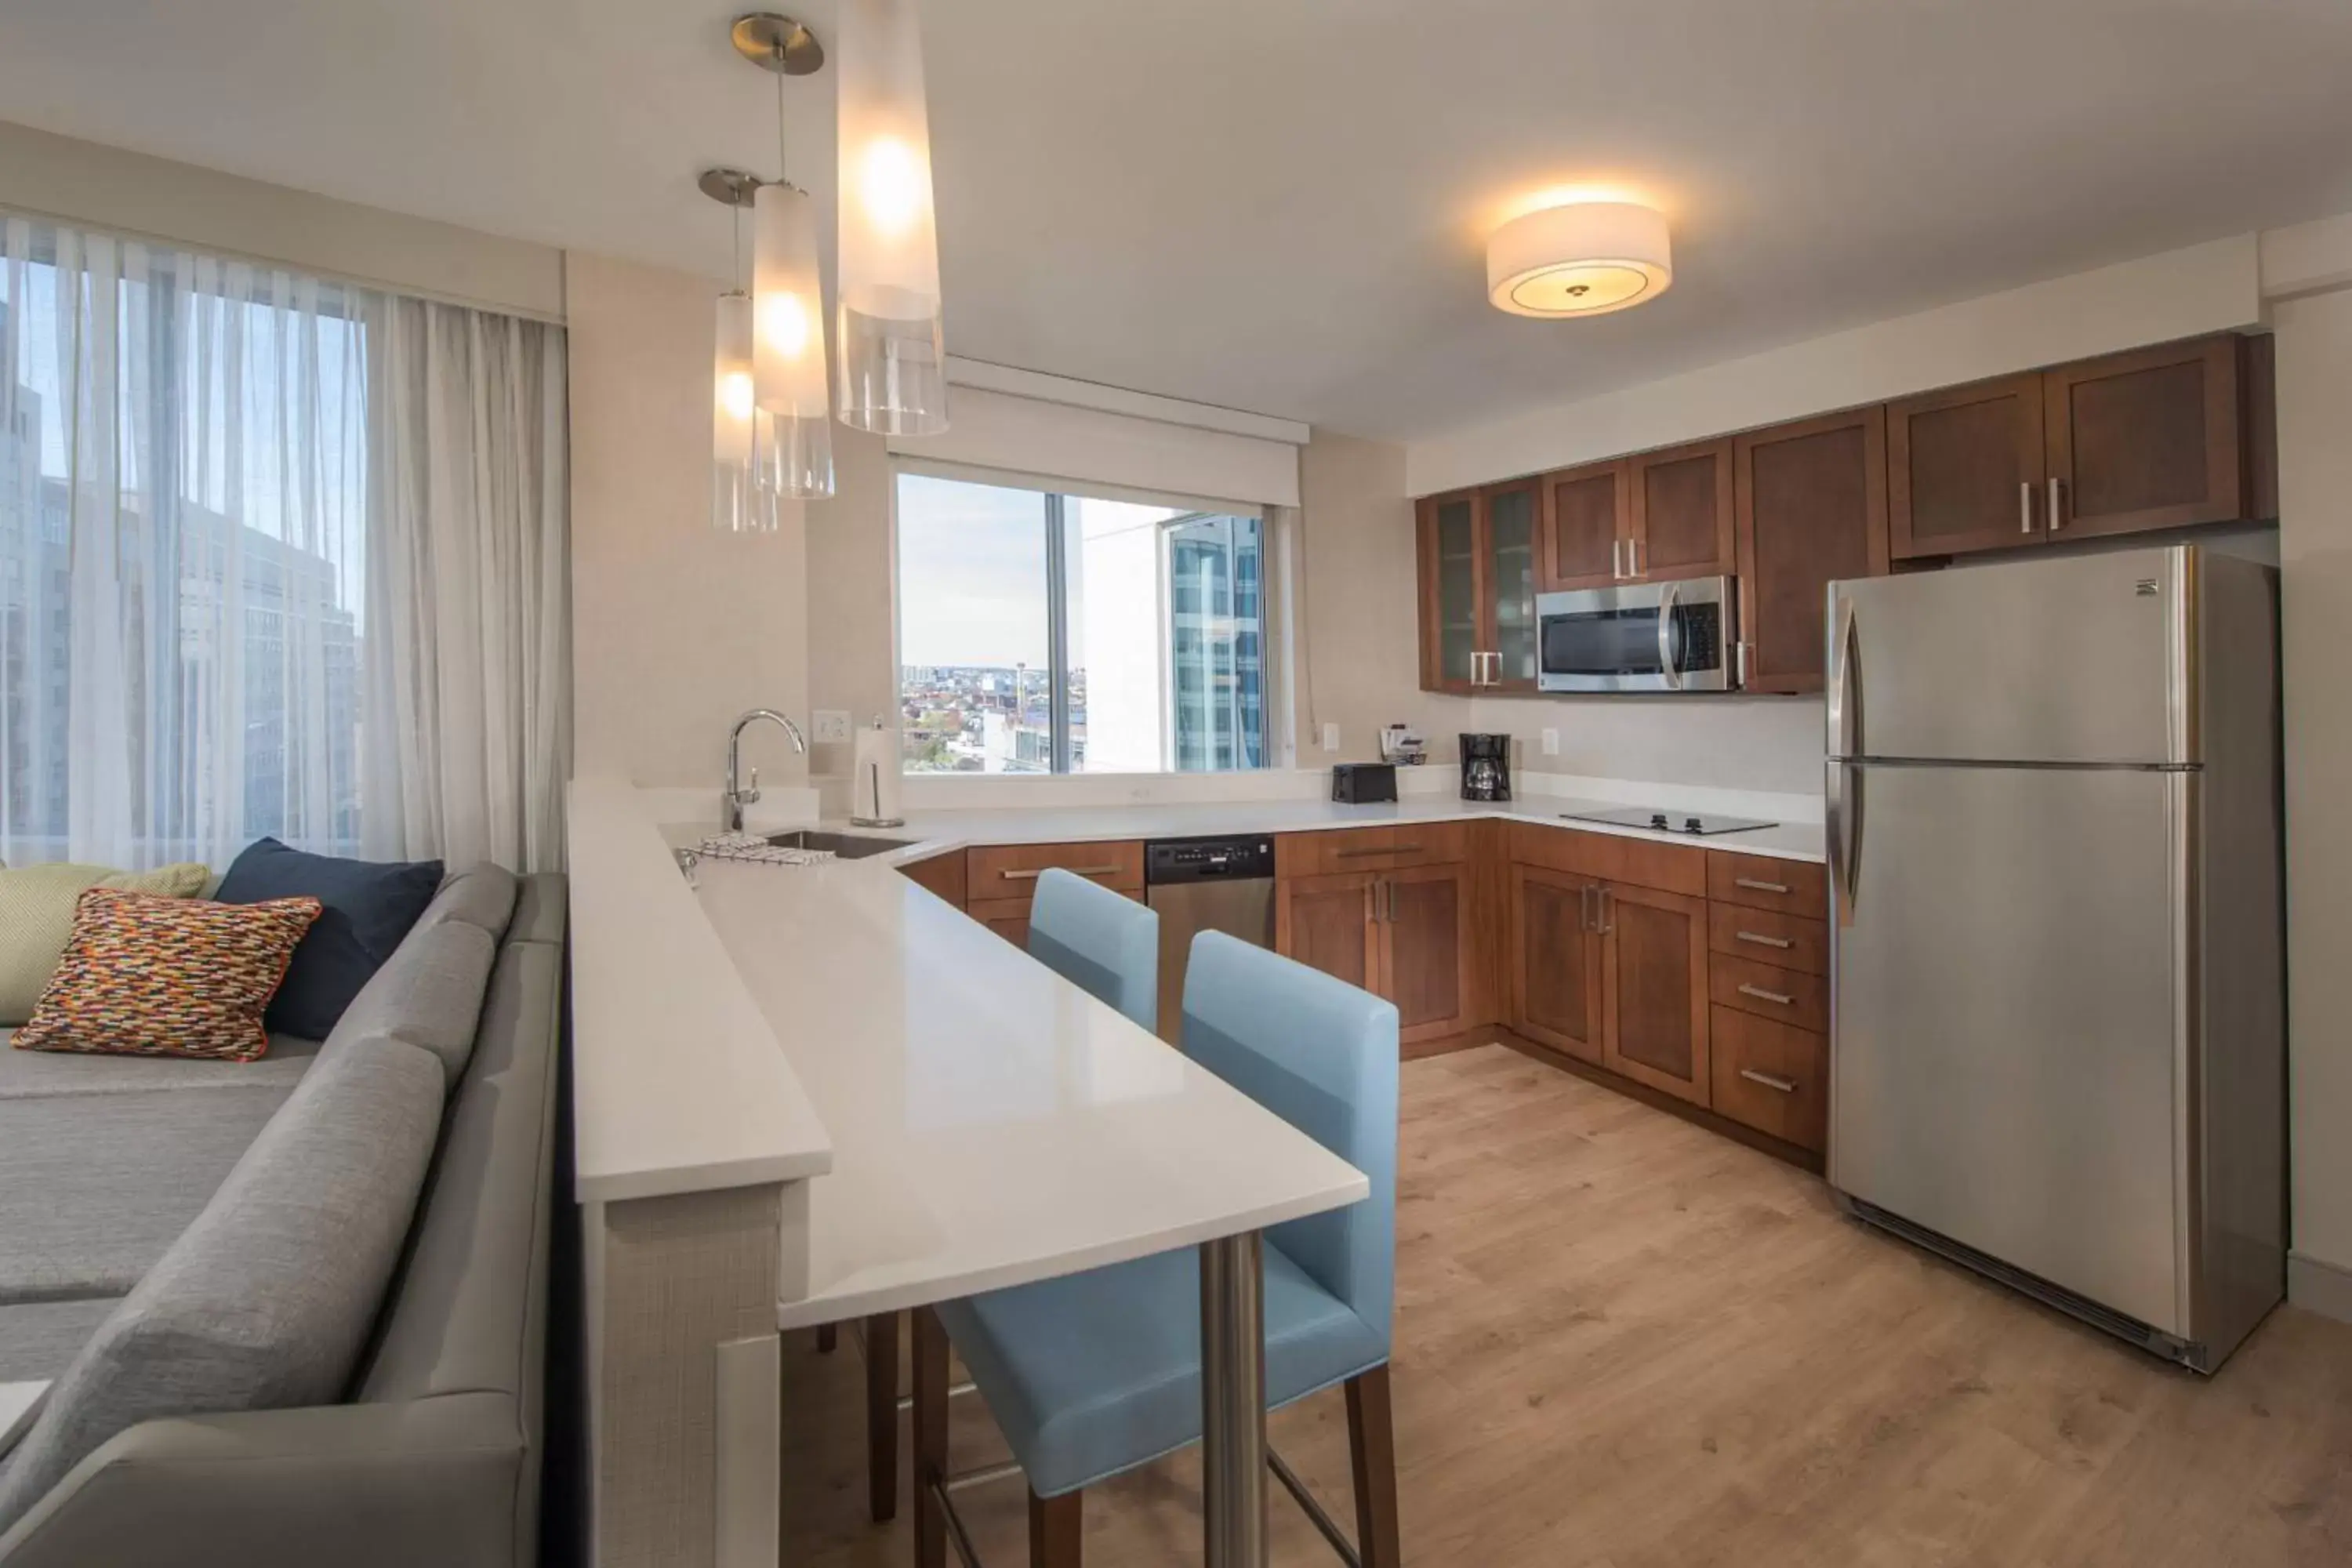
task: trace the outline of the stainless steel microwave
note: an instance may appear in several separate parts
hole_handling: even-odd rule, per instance
[[[1644,692],[1718,691],[1736,689],[1737,598],[1735,579],[1720,576],[1546,594],[1537,597],[1539,690],[1564,692]]]

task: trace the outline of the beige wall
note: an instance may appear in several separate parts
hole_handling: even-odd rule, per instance
[[[698,277],[574,253],[567,258],[572,436],[575,776],[622,776],[640,784],[719,787],[729,723],[751,706],[774,706],[806,723],[808,622],[805,536],[800,509],[787,506],[783,527],[775,535],[733,536],[709,528],[711,356],[715,283]],[[801,781],[807,770],[781,732],[765,724],[746,736],[744,759],[779,784]]]
[[[2334,991],[2336,972],[2352,951],[2352,682],[2346,679],[2345,627],[2352,625],[2352,289],[2284,301],[2275,306],[2279,420],[2289,938],[2294,1241],[2299,1258],[2338,1270],[2352,1271],[2352,1017]],[[2341,1295],[2337,1310],[2352,1310],[2352,1295]],[[2336,1283],[2352,1287],[2350,1271]]]
[[[837,423],[832,427],[836,473],[836,497],[806,507],[809,625],[807,685],[811,708],[846,710],[854,726],[869,725],[877,712],[895,724],[898,701],[889,460],[884,438],[852,430]],[[850,745],[830,744],[814,748],[814,772],[828,814],[850,810]]]

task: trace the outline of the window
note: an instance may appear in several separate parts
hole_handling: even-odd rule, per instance
[[[908,773],[1132,773],[1234,771],[1266,765],[1266,708],[1263,592],[1264,523],[1255,516],[967,481],[902,470],[897,479],[903,757]]]

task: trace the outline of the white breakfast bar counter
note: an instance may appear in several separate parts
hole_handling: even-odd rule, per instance
[[[1687,837],[1561,820],[1580,802],[1538,796],[1499,807],[1424,792],[1376,806],[1291,800],[925,813],[888,836],[916,842],[892,854],[791,868],[703,858],[690,886],[674,858],[709,826],[676,819],[674,795],[583,780],[570,794],[576,1194],[584,1209],[594,1532],[599,1564],[772,1565],[777,1555],[777,1330],[853,1320],[1193,1245],[1216,1248],[1223,1278],[1265,1226],[1359,1201],[1370,1190],[1362,1174],[1117,1013],[908,880],[896,868],[961,846],[1339,828],[1501,816],[1688,844]],[[1263,1562],[1263,1487],[1204,1496],[1212,1564]],[[1262,1465],[1263,1422],[1207,1435],[1204,1475],[1255,1475]],[[1733,836],[1742,852],[1819,862],[1822,827],[1811,821]],[[1249,1380],[1260,1373],[1213,1353],[1237,1342],[1231,1314],[1247,1303],[1203,1300],[1210,1375]]]

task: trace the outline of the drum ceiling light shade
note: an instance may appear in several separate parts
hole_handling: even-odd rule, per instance
[[[948,426],[940,275],[923,67],[913,0],[845,0],[837,18],[838,104],[838,378],[835,390],[839,417],[854,428],[897,436],[936,434]]]
[[[1665,216],[1653,209],[1625,202],[1587,202],[1542,208],[1516,218],[1493,233],[1486,247],[1489,300],[1505,312],[1535,317],[1592,316],[1628,308],[1663,293],[1672,283],[1670,240]]]

